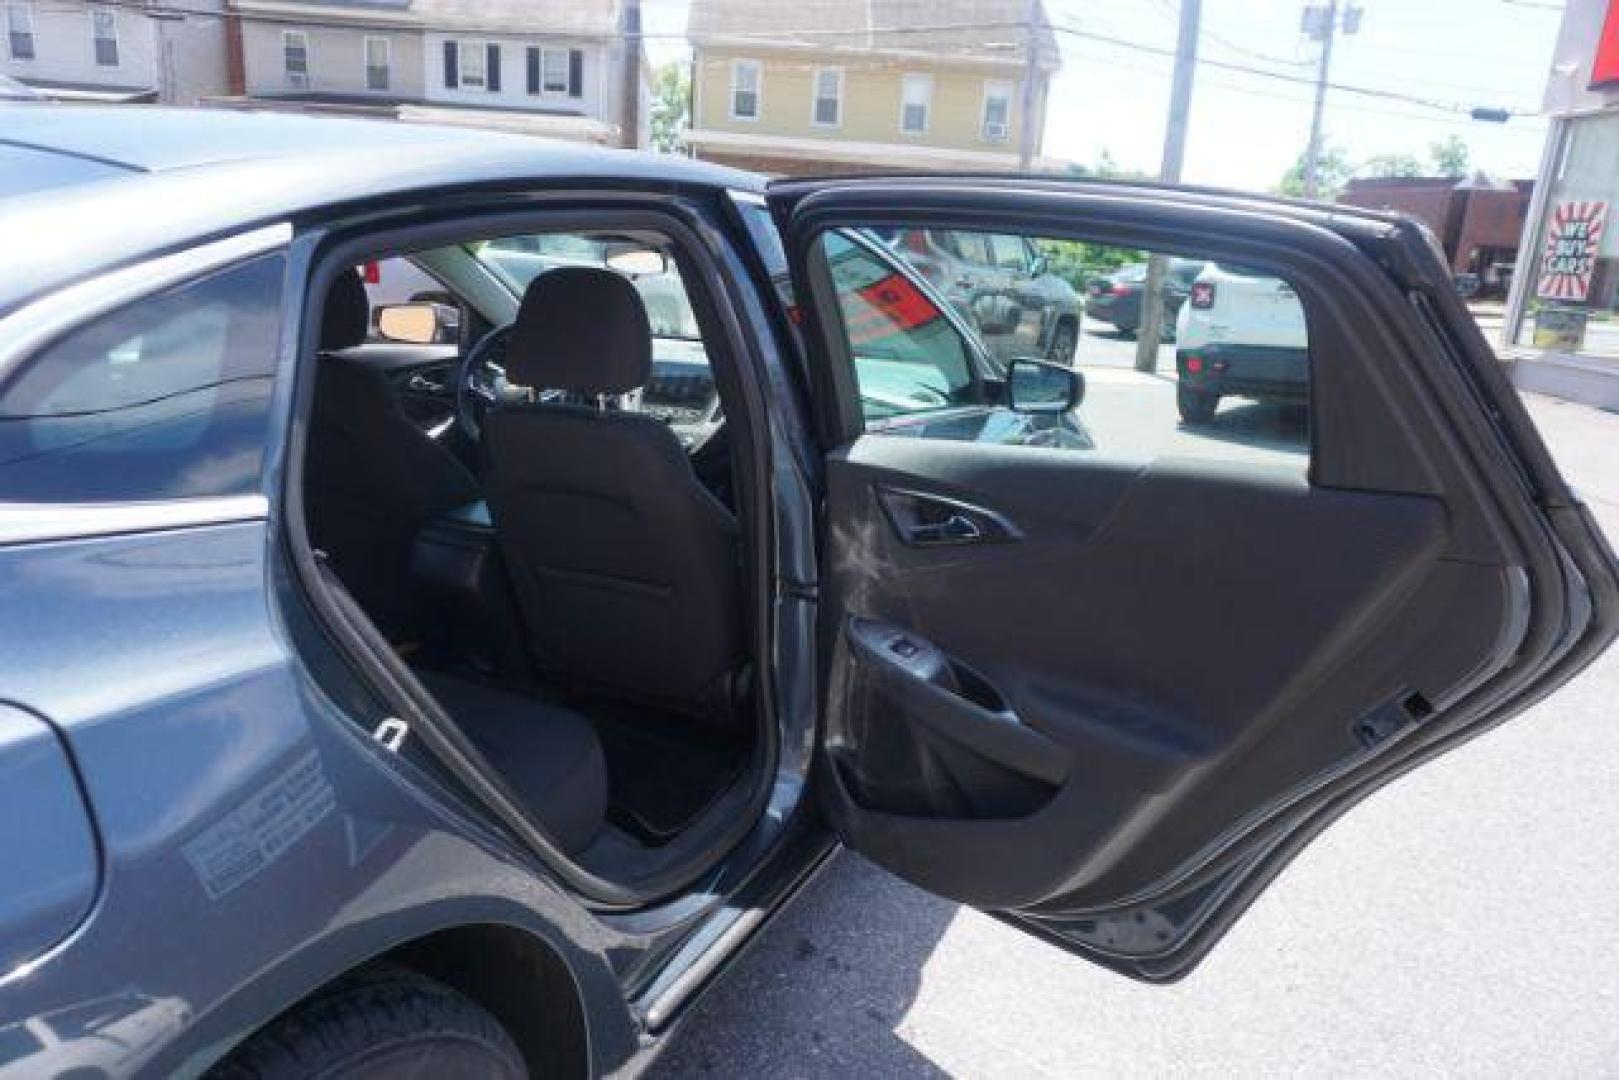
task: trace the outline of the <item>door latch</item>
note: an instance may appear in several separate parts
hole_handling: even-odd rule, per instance
[[[409,732],[408,724],[399,718],[389,717],[382,720],[374,730],[372,734],[373,739],[391,752],[398,753]]]

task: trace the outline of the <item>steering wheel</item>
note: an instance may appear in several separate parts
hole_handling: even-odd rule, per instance
[[[489,408],[499,404],[513,393],[505,377],[504,367],[507,344],[513,329],[513,323],[490,330],[471,347],[462,359],[456,378],[455,393],[456,420],[464,434],[475,444],[481,440],[483,417]]]

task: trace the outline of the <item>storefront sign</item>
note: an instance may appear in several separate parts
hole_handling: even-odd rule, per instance
[[[1619,82],[1619,0],[1610,0],[1594,55],[1590,83],[1591,89]]]
[[[1600,242],[1605,226],[1608,202],[1595,200],[1572,200],[1556,203],[1548,224],[1546,241],[1539,269],[1537,293],[1542,299],[1584,302],[1588,296]]]

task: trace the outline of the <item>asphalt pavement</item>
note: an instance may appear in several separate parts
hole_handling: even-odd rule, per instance
[[[1376,794],[1343,818],[1297,859],[1194,974],[1172,987],[1146,986],[1088,965],[984,916],[914,889],[845,853],[767,931],[675,1036],[653,1074],[660,1077],[1076,1077],[1283,1075],[1336,1076],[1619,1076],[1619,649],[1557,694],[1521,717]],[[1583,491],[1611,536],[1619,539],[1619,416],[1533,396],[1529,405],[1570,480]],[[1145,415],[1159,415],[1161,393],[1124,381]],[[1087,333],[1080,364],[1107,368],[1101,357]],[[1286,439],[1259,452],[1293,456]]]

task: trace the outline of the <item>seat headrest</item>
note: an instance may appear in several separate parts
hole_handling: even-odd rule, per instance
[[[319,349],[324,352],[338,351],[362,344],[366,341],[369,332],[370,306],[362,278],[356,269],[339,273],[334,279],[329,289],[323,310]]]
[[[607,269],[588,267],[562,267],[542,273],[529,284],[521,301],[506,351],[505,368],[508,381],[535,389],[559,390],[590,394],[623,394],[645,385],[651,374],[652,339],[649,319],[641,297],[628,279]]]

